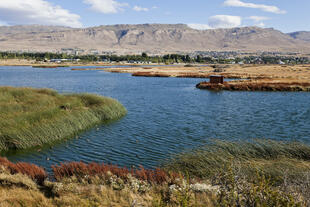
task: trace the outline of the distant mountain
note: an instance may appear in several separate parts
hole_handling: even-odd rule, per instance
[[[86,52],[115,52],[119,54],[137,53],[146,52],[153,54],[160,54],[176,52],[213,51],[227,51],[260,52],[264,51],[275,52],[289,52],[310,53],[310,41],[302,35],[285,34],[277,30],[254,27],[246,27],[227,29],[197,30],[190,28],[186,25],[182,24],[144,24],[142,25],[114,25],[75,29],[66,27],[56,27],[35,25],[25,26],[0,27],[0,50],[5,51],[48,51],[52,52],[74,50],[83,50]]]
[[[306,31],[301,31],[299,32],[289,33],[289,35],[295,39],[301,40],[305,41],[310,42],[310,32]]]
[[[33,33],[48,32],[63,31],[67,30],[71,30],[73,28],[68,27],[52,26],[33,25],[19,25],[17,26],[0,26],[0,34],[5,34],[7,35],[21,33]]]

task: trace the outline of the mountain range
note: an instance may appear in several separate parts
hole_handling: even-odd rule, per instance
[[[276,52],[310,54],[310,32],[303,32],[285,33],[271,28],[245,27],[225,29],[219,29],[199,30],[193,29],[184,24],[142,24],[138,25],[115,25],[84,28],[74,28],[54,26],[29,25],[15,26],[0,26],[0,51],[7,51],[42,52],[57,52],[80,51],[86,53],[96,53],[137,54],[142,52],[146,52],[152,54],[179,53],[185,53],[199,51],[226,51],[249,52]]]

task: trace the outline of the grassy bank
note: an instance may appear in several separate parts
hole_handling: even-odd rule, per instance
[[[228,166],[231,164],[239,164],[243,171],[249,175],[253,174],[253,171],[258,170],[264,172],[265,175],[272,176],[275,178],[283,173],[288,173],[293,175],[306,170],[310,170],[310,146],[299,142],[285,142],[269,140],[258,140],[230,142],[216,140],[207,145],[194,150],[177,155],[167,162],[164,166],[168,169],[173,169],[184,173],[186,172],[194,176],[202,178],[211,178],[218,174],[218,172],[222,170],[224,166]],[[285,172],[282,170],[285,168]]]
[[[120,118],[126,114],[126,109],[117,101],[110,98],[101,97],[96,95],[84,94],[78,94],[60,95],[55,91],[47,89],[16,88],[10,87],[0,87],[0,151],[15,149],[24,149],[49,143],[73,136],[80,132],[104,121]]]
[[[271,141],[253,141],[249,142],[215,142],[210,145],[185,153],[178,155],[167,163],[164,168],[153,170],[147,170],[142,167],[138,169],[130,169],[109,165],[93,163],[87,164],[80,162],[64,163],[54,166],[52,175],[47,175],[42,168],[25,163],[12,163],[0,157],[0,205],[27,206],[150,206],[158,207],[173,206],[183,207],[194,206],[245,206],[274,206],[278,207],[287,206],[310,206],[310,146],[300,143],[291,143]],[[54,181],[49,180],[48,177],[53,177]]]

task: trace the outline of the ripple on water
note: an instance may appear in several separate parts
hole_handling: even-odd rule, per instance
[[[85,92],[108,96],[118,99],[128,110],[127,116],[118,121],[112,122],[88,131],[80,135],[78,139],[72,139],[64,143],[57,144],[51,148],[44,149],[40,152],[31,152],[8,155],[10,160],[31,162],[45,167],[50,170],[49,166],[61,162],[71,161],[98,162],[110,163],[127,166],[136,166],[143,165],[147,167],[154,167],[172,154],[208,143],[213,138],[228,140],[233,139],[266,138],[285,140],[299,140],[310,143],[310,93],[238,92],[213,92],[195,89],[195,85],[202,79],[164,78],[155,78],[133,77],[129,74],[121,74],[93,71],[72,71],[68,68],[50,70],[26,67],[0,67],[0,83],[4,85],[52,88],[61,92],[69,93],[76,92],[80,93]]]

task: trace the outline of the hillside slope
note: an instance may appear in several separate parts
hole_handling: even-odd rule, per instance
[[[29,26],[0,27],[0,50],[5,51],[46,51],[55,52],[70,48],[84,50],[89,53],[91,50],[117,52],[118,54],[129,53],[139,53],[145,51],[154,54],[161,54],[171,52],[218,51],[231,51],[258,52],[262,51],[283,52],[295,52],[306,53],[310,52],[310,43],[305,39],[297,39],[292,36],[273,29],[266,29],[255,27],[247,27],[227,29],[201,30],[192,29],[183,24],[170,25],[158,24],[145,24],[143,25],[117,25],[93,27],[77,29],[62,27],[54,27],[33,25]]]

